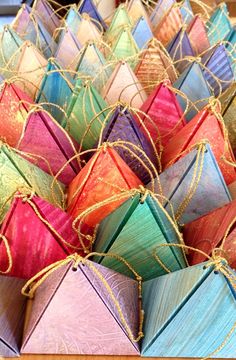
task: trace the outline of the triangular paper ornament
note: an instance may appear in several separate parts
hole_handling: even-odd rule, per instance
[[[13,149],[1,143],[0,162],[1,195],[0,202],[2,208],[1,219],[2,219],[8,207],[11,196],[20,188],[29,188],[37,194],[51,203],[62,206],[63,202],[63,195],[64,185],[57,181],[53,189],[50,188],[53,182],[53,177],[49,175],[36,166],[26,160],[22,157]]]
[[[2,84],[2,88],[0,94],[0,109],[1,117],[0,128],[1,138],[5,140],[9,145],[14,146],[18,143],[20,137],[22,132],[27,114],[30,106],[33,102],[28,96],[15,85],[12,83],[6,83],[6,82]]]
[[[222,253],[226,258],[231,266],[236,266],[235,238],[232,237],[235,235],[235,224],[231,222],[235,219],[236,202],[235,200],[226,205],[208,213],[208,214],[184,226],[183,230],[184,232],[184,237],[186,245],[202,250],[206,254],[210,256],[213,249],[220,247],[222,244]],[[191,265],[194,265],[202,262],[206,260],[206,256],[197,252],[189,251],[188,258]],[[232,225],[226,239],[223,244],[222,241],[231,223]]]
[[[225,42],[226,40],[225,47],[227,50],[228,54],[230,58],[232,68],[234,72],[234,76],[236,77],[236,67],[235,63],[236,55],[236,28],[234,27],[228,34],[224,40]]]
[[[230,31],[232,27],[231,26],[230,20],[228,15],[228,11],[226,3],[221,3],[215,10],[206,24],[206,26],[210,43],[210,45],[214,45],[218,42],[223,40],[225,37]]]
[[[118,8],[116,10],[114,14],[110,25],[107,30],[105,35],[107,40],[110,42],[112,42],[116,39],[117,35],[121,30],[123,28],[126,26],[131,27],[132,25],[131,19],[130,18],[128,14],[127,7],[124,5],[126,4],[120,4]]]
[[[144,17],[140,17],[137,21],[135,25],[132,30],[132,35],[139,49],[146,48],[148,44],[149,41],[153,38],[153,34],[150,26]]]
[[[178,31],[179,31],[183,24],[182,16],[181,15],[180,8],[175,4],[174,4],[167,13],[162,19],[159,25],[155,27],[153,33],[157,40],[161,41],[164,46],[168,45],[172,40]]]
[[[78,239],[78,235],[72,227],[73,220],[67,213],[36,196],[31,198],[23,197],[14,199],[1,227],[1,234],[6,237],[10,249],[12,260],[12,267],[8,274],[10,276],[16,276],[20,278],[28,279],[33,276],[47,266],[59,260],[63,259],[68,255],[73,253],[77,250],[83,255],[82,247]],[[0,238],[0,250],[1,268],[7,269],[8,264],[8,258],[3,241]]]
[[[94,0],[94,2],[100,14],[103,18],[106,23],[109,24],[116,9],[116,0]]]
[[[16,71],[17,69],[17,77],[20,79],[15,82],[18,86],[20,88],[33,99],[34,99],[39,88],[45,72],[47,65],[47,61],[37,48],[31,43],[27,41],[28,42],[24,42],[20,49],[20,56],[18,61]]]
[[[171,89],[171,85],[169,81],[165,80],[156,87],[143,104],[140,109],[144,114],[139,114],[139,115],[150,134],[153,140],[157,147],[161,146],[159,145],[165,146],[171,139],[182,127],[186,125],[186,121],[182,110],[177,100],[175,92]]]
[[[170,215],[174,213],[177,220],[182,224],[188,223],[206,214],[216,208],[222,206],[231,201],[231,197],[221,172],[209,145],[208,144],[203,148],[201,150],[199,146],[183,157],[159,175],[159,180],[161,184],[162,193],[168,201],[164,205]],[[159,186],[156,180],[155,187],[155,192],[159,193]],[[146,187],[151,188],[151,184]],[[191,184],[194,179],[194,185]]]
[[[76,70],[76,64],[75,60],[79,54],[80,50],[81,50],[81,46],[78,40],[74,34],[72,32],[68,26],[66,29],[64,29],[60,37],[56,53],[55,52],[55,57],[62,67],[69,70],[74,71]]]
[[[189,101],[189,107],[186,116],[187,121],[190,121],[198,112],[200,110],[207,104],[208,100],[212,95],[209,87],[205,79],[201,65],[196,62],[192,62],[184,71],[173,85],[177,89],[186,95]],[[185,111],[187,107],[187,100],[181,96],[177,94],[177,99],[181,106],[183,111]],[[194,86],[191,85],[194,84]]]
[[[185,27],[183,27],[180,30],[168,46],[168,51],[175,64],[176,69],[181,73],[182,73],[189,63],[188,61],[184,61],[185,56],[194,56],[194,53],[191,45],[190,40]]]
[[[162,1],[158,1],[158,2],[153,10],[153,11],[150,16],[150,19],[154,27],[157,27],[160,23],[164,16],[168,13],[171,8],[175,3],[175,0],[160,0]]]
[[[156,85],[161,81],[168,79],[173,83],[177,78],[177,74],[174,66],[172,62],[171,58],[168,53],[162,45],[154,38],[147,44],[147,48],[140,54],[140,60],[136,67],[134,71],[137,77],[141,83],[147,93],[150,94]]]
[[[95,24],[97,23],[99,30],[101,30],[101,26],[104,30],[106,30],[107,26],[104,21],[95,5],[93,0],[82,0],[79,2],[78,9],[78,10],[81,14],[86,13],[92,18],[96,21]]]
[[[128,166],[122,159],[114,149],[105,145],[98,148],[93,156],[72,182],[69,186],[67,195],[68,205],[68,212],[74,217],[76,217],[91,206],[109,198],[114,195],[119,194],[124,190],[135,188],[142,184],[141,182]],[[96,225],[104,218],[121,204],[125,199],[121,200],[118,200],[106,205],[101,205],[97,210],[93,211],[83,219],[85,223],[92,227]]]
[[[215,97],[217,97],[229,87],[232,83],[234,79],[234,74],[231,65],[231,61],[228,55],[225,47],[223,44],[219,44],[204,53],[202,58],[202,62],[207,69],[203,69],[204,76],[213,92]]]
[[[211,110],[211,106],[207,106],[202,110],[181,130],[173,137],[171,142],[165,147],[162,156],[162,163],[165,168],[178,160],[183,152],[185,152],[193,146],[203,140],[207,140],[211,146],[212,151],[219,166],[225,181],[227,185],[236,180],[236,172],[234,167],[226,162],[222,159],[223,154],[228,161],[234,162],[234,156],[228,140],[224,136],[221,122]]]
[[[21,293],[21,289],[26,281],[19,279],[11,277],[1,276],[0,279],[0,292],[1,296],[0,301],[0,325],[0,356],[7,357],[16,357],[20,356],[20,352],[21,340],[23,332],[24,318],[26,301],[25,297]]]
[[[94,248],[97,252],[116,254],[120,256],[124,256],[128,262],[139,274],[145,280],[147,280],[167,273],[158,263],[154,256],[154,251],[159,244],[178,243],[178,237],[174,228],[160,203],[148,195],[143,202],[139,194],[129,199],[107,217],[103,221],[99,226]],[[166,247],[159,252],[160,260],[172,271],[178,270],[186,266],[183,254],[181,249]],[[95,256],[95,260],[105,266],[127,275],[127,270],[123,263],[118,262],[115,258],[106,257],[102,256]]]
[[[82,14],[82,18],[78,28],[77,34],[76,35],[81,45],[83,46],[89,41],[100,41],[102,37],[102,32],[98,30],[97,26],[95,24],[91,18],[86,14]]]
[[[80,86],[76,86],[67,109],[67,116],[64,121],[62,125],[75,140],[78,141],[83,149],[91,149],[93,145],[97,142],[103,123],[107,116],[107,104],[90,82],[87,82]]]
[[[146,184],[151,180],[150,173],[155,177],[152,165],[157,168],[157,158],[155,154],[154,143],[152,145],[143,127],[139,127],[131,113],[122,106],[118,106],[114,111],[111,118],[102,132],[102,136],[101,143],[108,142],[122,141],[131,143],[135,146],[123,143],[127,149],[115,145],[114,148],[125,162],[128,164],[131,169],[144,184]],[[149,170],[149,172],[142,164],[143,162]],[[143,153],[149,158],[150,162],[146,158]],[[140,161],[134,156],[136,155],[141,161]]]
[[[85,74],[89,76],[93,79],[93,84],[97,90],[101,90],[106,83],[108,79],[111,74],[111,67],[107,66],[107,63],[103,55],[95,43],[96,42],[88,42],[80,52],[80,56],[77,58],[76,65],[76,71]]]
[[[214,271],[214,267],[206,263],[191,267],[145,282],[143,288],[143,296],[145,315],[144,331],[145,335],[142,345],[142,356],[147,357],[191,357],[204,358],[214,353],[214,358],[222,358],[234,356],[235,350],[235,333],[233,333],[229,339],[228,336],[236,320],[236,316],[235,291],[221,271]],[[226,270],[233,271],[226,266]],[[220,346],[224,343],[223,347]]]
[[[81,20],[82,20],[81,16],[78,11],[78,7],[74,4],[72,4],[68,11],[68,12],[65,18],[65,22],[67,26],[70,30],[72,33],[76,35],[78,31],[80,24]]]
[[[236,136],[235,121],[236,101],[236,88],[235,88],[232,96],[230,96],[229,101],[226,105],[225,107],[224,105],[223,116],[225,125],[228,131],[229,140],[233,150],[234,154],[236,154]]]
[[[193,51],[194,49],[195,55],[199,55],[205,51],[210,47],[210,43],[208,37],[206,28],[203,20],[199,15],[195,15],[195,16],[192,20],[187,30],[188,34],[191,44]]]
[[[18,13],[12,25],[13,29],[25,40],[27,40],[35,44],[38,48],[47,58],[53,55],[56,47],[55,41],[53,39],[51,35],[48,31],[44,26],[40,18],[36,16],[33,12],[30,7],[24,4]]]
[[[15,71],[17,61],[20,54],[19,48],[23,43],[24,42],[16,32],[9,26],[5,26],[1,34],[0,35],[0,45],[1,49],[0,54],[0,73],[3,77],[7,78],[12,77],[15,75],[14,69]],[[9,69],[9,71],[6,70]]]
[[[72,77],[57,64],[55,60],[51,59],[48,63],[44,76],[42,80],[40,88],[37,94],[36,101],[38,103],[42,103],[43,108],[44,108],[60,123],[62,123],[64,117],[64,113],[66,110],[73,92],[74,82]]]
[[[131,18],[133,23],[137,23],[137,21],[142,17],[150,28],[152,26],[151,23],[149,16],[143,3],[142,0],[131,0],[127,5],[129,17]]]
[[[105,86],[102,91],[102,97],[106,100],[108,104],[112,105],[118,101],[129,104],[133,107],[138,108],[143,104],[147,97],[146,93],[139,81],[135,75],[129,64],[121,60],[116,66],[106,85]]]
[[[121,60],[127,61],[131,67],[132,68],[134,68],[137,63],[138,59],[139,49],[133,37],[130,29],[129,28],[125,28],[120,30],[120,31],[116,36],[116,40],[113,44],[112,48],[112,52],[110,60],[112,60],[114,56],[118,59]]]
[[[74,269],[73,262],[54,270],[38,288],[32,304],[32,308],[23,338],[22,353],[54,354],[123,355],[139,355],[139,345],[131,340],[127,332],[127,327],[135,339],[139,325],[139,317],[138,282],[88,260],[86,260]],[[79,322],[80,325],[76,331],[73,330]]]
[[[33,14],[34,14],[42,21],[44,25],[52,36],[54,35],[54,31],[61,26],[61,21],[56,12],[52,7],[49,1],[45,0],[35,0],[32,9]]]
[[[76,155],[79,145],[75,143],[61,126],[47,113],[43,111],[34,111],[29,114],[25,121],[24,129],[20,140],[17,147],[21,151],[31,154],[33,158],[28,158],[26,159],[34,163],[44,171],[55,176],[62,168],[72,157]],[[67,165],[58,177],[59,180],[66,185],[68,185],[78,173],[80,169],[80,167],[76,158]]]
[[[192,8],[189,0],[184,0],[180,6],[180,10],[182,17],[183,23],[185,24],[189,24],[193,18],[194,16]]]

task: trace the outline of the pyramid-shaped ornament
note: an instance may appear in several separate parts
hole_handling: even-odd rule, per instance
[[[132,26],[132,22],[128,14],[127,7],[126,8],[125,4],[120,4],[118,8],[116,10],[113,16],[111,23],[108,28],[105,35],[107,40],[112,43],[115,41],[118,34],[124,26],[130,27]]]
[[[226,257],[231,267],[236,267],[235,237],[235,229],[234,225],[230,228],[226,239],[223,244],[221,244],[228,229],[235,218],[236,202],[235,200],[222,207],[220,207],[210,212],[206,215],[184,226],[183,231],[185,241],[187,245],[201,250],[208,255],[211,255],[212,250],[222,245],[222,254]],[[190,264],[193,265],[206,261],[206,256],[197,252],[189,251],[188,258]]]
[[[69,103],[67,111],[67,117],[64,119],[63,126],[74,139],[81,145],[83,149],[91,149],[94,144],[98,141],[99,136],[103,123],[106,119],[107,115],[107,111],[106,109],[108,105],[97,91],[92,85],[91,82],[87,82],[83,85],[78,81],[72,96]]]
[[[129,167],[112,147],[104,145],[97,149],[92,157],[72,182],[69,186],[67,195],[68,203],[68,211],[74,218],[81,214],[84,210],[117,194],[121,194],[125,190],[136,188],[142,183]],[[118,200],[101,206],[96,210],[87,215],[82,221],[92,227],[96,225],[104,218],[121,204],[125,199],[121,200]]]
[[[1,227],[1,234],[6,237],[10,248],[12,259],[12,267],[8,275],[28,279],[33,276],[47,266],[59,260],[63,259],[76,251],[83,255],[82,246],[79,241],[77,233],[73,230],[72,225],[73,220],[68,214],[39,197],[34,196],[30,199],[25,197],[14,199]],[[8,259],[4,244],[0,239],[0,253],[1,267],[6,269],[8,265]],[[88,232],[90,228],[87,227],[84,231]],[[84,245],[89,245],[86,241]]]
[[[64,184],[68,185],[78,173],[80,169],[80,167],[77,160],[75,159],[69,162],[67,166],[65,165],[70,159],[76,155],[79,148],[79,145],[73,140],[70,137],[67,133],[49,114],[43,111],[36,111],[30,113],[26,120],[23,133],[17,147],[21,151],[32,154],[32,158],[28,158],[26,159],[34,163],[44,171],[55,176],[64,166],[64,168],[60,175],[56,178]]]
[[[56,183],[54,187],[54,191],[52,191],[51,186],[53,181],[53,177],[43,171],[39,168],[22,157],[13,149],[1,143],[0,162],[0,177],[1,181],[0,204],[3,207],[1,215],[1,220],[4,216],[10,203],[11,196],[18,190],[23,187],[24,188],[32,189],[35,193],[51,203],[60,206],[63,204],[63,194],[64,186],[59,182]]]
[[[21,353],[47,354],[116,355],[139,355],[139,345],[130,339],[124,324],[129,328],[134,338],[137,336],[139,324],[138,282],[95,263],[87,260],[75,269],[72,262],[57,269],[40,285],[36,292],[32,305],[32,309],[24,335]],[[76,331],[73,331],[79,322],[80,325]]]
[[[40,18],[44,25],[52,36],[53,36],[55,30],[61,26],[61,21],[54,9],[52,7],[49,1],[45,0],[36,0],[33,5],[32,10],[33,14]]]
[[[207,32],[211,47],[212,46],[219,42],[223,40],[227,34],[231,31],[232,28],[226,3],[221,3],[215,10],[206,24]]]
[[[203,20],[199,15],[195,15],[188,27],[187,31],[191,43],[192,49],[193,49],[196,56],[197,56],[205,51],[210,47],[210,43],[208,37],[207,32],[204,21]]]
[[[94,247],[95,251],[105,253],[114,253],[120,256],[124,256],[130,265],[146,280],[165,274],[166,270],[158,263],[154,256],[154,251],[159,244],[180,243],[175,230],[161,204],[148,194],[144,202],[139,194],[131,197],[117,209],[103,220],[98,229],[97,235]],[[165,247],[165,249],[160,250],[159,258],[171,271],[175,271],[185,267],[186,265],[183,254],[181,249]],[[128,275],[127,270],[123,263],[118,262],[115,258],[101,256],[93,258],[99,263],[126,275]]]
[[[231,65],[231,61],[226,48],[223,44],[219,44],[209,50],[205,52],[202,58],[202,62],[207,69],[203,69],[204,76],[213,92],[215,97],[217,97],[227,89],[231,85],[234,80],[234,74]]]
[[[209,145],[207,144],[204,149],[200,150],[198,147],[183,157],[159,175],[159,179],[161,184],[162,193],[168,201],[163,205],[171,216],[174,210],[175,216],[180,223],[188,223],[208,213],[213,210],[230,202],[231,198],[223,177]],[[155,183],[155,192],[159,193],[159,187],[157,181]],[[192,194],[189,192],[193,190],[192,181],[194,180],[194,185],[197,185]],[[184,206],[184,202],[188,197],[188,202],[186,206]],[[151,184],[146,187],[151,188]]]
[[[196,62],[192,62],[184,71],[173,85],[177,89],[184,93],[187,97],[189,101],[189,108],[186,114],[187,121],[190,121],[198,112],[200,110],[207,104],[208,100],[212,95],[211,91],[208,84],[205,79],[202,68],[200,64]],[[187,107],[187,100],[181,96],[177,94],[177,99],[181,106],[183,111],[185,111]],[[194,88],[192,85],[194,82]]]
[[[184,58],[188,56],[194,56],[194,53],[187,33],[185,27],[183,27],[177,34],[172,41],[168,46],[168,51],[175,64],[176,69],[181,73],[182,73],[189,63],[188,61],[184,61]]]
[[[12,146],[16,146],[21,136],[26,118],[31,104],[33,104],[32,98],[30,98],[21,90],[13,83],[9,83],[5,82],[7,83],[3,83],[2,88],[0,94],[0,107],[1,117],[0,130],[1,136],[8,144]]]
[[[150,134],[154,142],[159,149],[160,145],[164,146],[170,141],[172,137],[186,125],[186,121],[182,110],[177,100],[175,92],[170,88],[170,81],[166,80],[157,86],[149,96],[140,109],[144,113],[148,115],[146,116],[143,114],[139,114],[140,117]]]
[[[182,18],[183,23],[185,24],[189,24],[192,20],[194,16],[192,6],[191,8],[190,0],[184,0],[180,6],[180,10]]]
[[[64,117],[64,113],[66,110],[73,92],[74,82],[71,76],[58,65],[54,59],[49,60],[49,61],[37,95],[36,102],[40,104],[42,103],[43,108],[49,112],[59,123],[62,123]]]
[[[115,110],[110,120],[104,129],[102,133],[102,142],[111,142],[120,141],[129,142],[135,146],[124,144],[131,151],[118,146],[114,146],[115,149],[124,161],[128,164],[131,169],[144,184],[148,183],[151,179],[150,176],[150,172],[155,178],[155,173],[152,166],[157,167],[157,159],[155,153],[154,147],[154,143],[152,145],[143,127],[139,127],[131,113],[123,107],[119,105]],[[148,167],[149,171],[142,165],[141,161]],[[150,161],[144,156],[142,152],[144,152]],[[141,160],[140,162],[135,156],[135,155]],[[138,149],[141,149],[141,153]]]
[[[37,48],[29,41],[24,42],[19,51],[21,55],[18,61],[16,71],[17,69],[17,76],[20,80],[15,81],[19,88],[20,88],[33,99],[35,99],[36,94],[40,87],[41,82],[43,78],[47,65],[47,61]]]
[[[102,32],[98,30],[98,29],[94,21],[89,16],[89,15],[84,13],[82,16],[81,22],[79,24],[77,34],[76,33],[77,38],[82,46],[83,46],[89,41],[100,41],[102,38]]]
[[[162,163],[164,168],[169,166],[178,160],[181,156],[182,152],[187,151],[192,146],[202,141],[207,139],[227,185],[230,184],[236,180],[236,173],[234,167],[226,162],[222,157],[224,155],[227,160],[231,162],[235,161],[231,147],[228,140],[224,137],[221,122],[211,110],[211,106],[206,106],[203,110],[198,113],[188,124],[173,137],[171,142],[164,148],[162,159]]]
[[[208,357],[213,353],[215,358],[229,358],[235,355],[235,331],[228,337],[236,321],[236,297],[235,290],[228,280],[221,271],[214,271],[214,266],[210,266],[206,263],[191,267],[145,282],[143,288],[143,296],[145,315],[144,331],[145,337],[142,343],[142,357],[190,357],[203,358]],[[232,277],[235,277],[235,273],[225,264],[226,271],[232,272]]]
[[[76,69],[76,60],[78,56],[81,49],[81,45],[76,37],[70,29],[68,26],[66,29],[64,29],[60,37],[57,50],[55,54],[55,57],[59,64],[65,69],[72,70],[70,71],[75,71]]]
[[[177,78],[177,74],[174,66],[172,62],[171,58],[167,52],[159,42],[154,38],[147,44],[147,48],[143,50],[140,56],[140,60],[137,65],[134,71],[137,77],[141,83],[147,93],[150,94],[157,84],[162,81],[168,79],[173,83]]]
[[[150,26],[147,21],[144,17],[140,17],[135,25],[132,30],[132,35],[139,49],[141,49],[146,48],[149,41],[153,38],[153,34]]]
[[[74,35],[76,35],[78,31],[80,23],[82,19],[81,15],[78,11],[78,6],[77,8],[76,4],[72,4],[69,9],[67,13],[65,18],[65,22],[67,26]]]
[[[170,10],[175,3],[176,3],[175,0],[160,0],[162,1],[158,1],[150,16],[150,19],[154,27],[157,27],[160,23],[163,18]]]
[[[235,26],[228,34],[224,40],[225,42],[226,40],[225,46],[227,50],[228,54],[230,58],[232,68],[234,72],[234,76],[236,76],[236,67],[235,63],[236,55],[236,48],[235,50],[236,44],[236,31]]]
[[[145,7],[142,1],[143,0],[132,0],[127,4],[129,17],[131,18],[133,23],[137,23],[137,21],[142,17],[150,28],[152,25],[149,16]]]
[[[16,357],[20,356],[20,352],[21,340],[23,332],[24,319],[25,311],[26,299],[21,293],[21,289],[26,281],[17,278],[2,276],[0,276],[0,291],[1,295],[0,300],[0,343],[0,356],[5,358],[12,357]]]
[[[78,10],[81,14],[86,13],[97,22],[97,27],[98,25],[99,30],[101,30],[101,26],[105,31],[107,27],[107,26],[99,12],[93,0],[81,0],[78,6]]]
[[[108,104],[112,105],[118,101],[129,104],[133,107],[140,108],[144,101],[146,100],[147,96],[145,91],[129,65],[129,64],[121,60],[116,66],[106,85],[105,86],[102,91],[102,97],[106,100]]]

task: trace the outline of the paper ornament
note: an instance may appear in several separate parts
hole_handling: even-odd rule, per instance
[[[229,33],[231,29],[231,25],[230,20],[228,15],[228,11],[226,3],[221,3],[215,10],[206,24],[207,31],[209,40],[211,46],[216,44],[218,42],[223,40],[228,33]]]
[[[76,65],[76,60],[79,55],[81,48],[81,46],[78,40],[69,27],[65,29],[64,29],[59,40],[59,41],[56,53],[55,52],[55,57],[59,64],[64,68],[73,71],[77,70],[76,69],[77,63]]]
[[[90,18],[88,14],[84,14],[83,13],[82,18],[79,24],[77,33],[76,35],[81,45],[83,46],[89,41],[100,41],[102,36],[102,35],[101,31],[99,31],[94,21]]]
[[[150,26],[147,21],[144,17],[140,17],[136,23],[132,30],[132,34],[135,41],[139,49],[146,48],[149,41],[153,38],[153,34]]]
[[[196,56],[202,53],[210,47],[210,45],[205,25],[202,19],[199,15],[195,15],[195,16],[192,20],[187,29],[188,34],[191,44],[192,48],[194,51]]]
[[[97,23],[99,30],[101,30],[101,26],[105,31],[107,27],[96,6],[93,0],[81,0],[79,3],[78,7],[78,11],[82,14],[85,13],[87,14],[96,21],[95,24]]]

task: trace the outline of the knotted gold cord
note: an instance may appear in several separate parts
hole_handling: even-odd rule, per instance
[[[12,257],[9,244],[7,238],[2,234],[0,234],[0,240],[2,240],[6,249],[6,251],[8,259],[8,268],[4,271],[0,270],[0,274],[6,274],[10,272],[12,268],[13,263],[12,258]]]
[[[26,283],[22,289],[22,294],[32,299],[36,291],[43,282],[55,271],[62,267],[71,263],[73,269],[77,269],[81,263],[82,264],[88,266],[103,284],[111,298],[119,314],[120,320],[126,331],[130,340],[133,342],[139,342],[144,335],[142,329],[143,328],[144,312],[142,309],[142,279],[126,260],[119,256],[114,254],[96,253],[92,253],[84,258],[75,253],[75,254],[69,256],[63,260],[58,261],[48,266],[39,272],[34,276]],[[134,336],[126,320],[120,305],[113,292],[112,289],[100,271],[94,265],[91,261],[87,261],[89,257],[94,255],[105,256],[111,257],[123,262],[134,275],[138,283],[138,290],[139,312],[139,330],[137,338]]]

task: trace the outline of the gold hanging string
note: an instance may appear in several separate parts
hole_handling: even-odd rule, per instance
[[[224,248],[225,243],[229,234],[236,222],[236,216],[235,216],[228,226],[226,230],[225,234],[223,238],[220,246],[219,249],[223,250]]]
[[[6,270],[4,271],[0,270],[0,274],[7,274],[11,271],[13,264],[11,252],[8,240],[7,239],[3,234],[0,234],[0,241],[1,239],[6,249],[6,251],[8,259],[8,266]],[[0,243],[1,245],[1,241]]]
[[[144,336],[142,331],[143,325],[144,316],[144,312],[142,309],[142,279],[128,263],[122,258],[112,253],[112,257],[118,260],[123,262],[134,275],[138,284],[138,290],[139,312],[139,329],[137,338],[134,336],[126,320],[121,307],[112,289],[102,274],[92,262],[87,259],[89,258],[83,258],[76,253],[72,255],[69,255],[66,259],[58,261],[48,266],[39,272],[28,281],[22,289],[22,294],[32,299],[36,291],[43,282],[53,273],[57,270],[61,268],[70,264],[72,265],[72,269],[77,270],[80,265],[84,265],[89,267],[92,271],[95,276],[101,281],[108,293],[112,301],[118,312],[121,322],[124,327],[129,338],[133,342],[139,342],[142,337]],[[107,254],[94,253],[93,255],[97,255],[108,256]]]
[[[184,213],[184,212],[193,198],[199,185],[203,170],[205,153],[206,149],[206,145],[205,143],[201,143],[198,148],[197,155],[195,162],[192,179],[188,190],[186,195],[181,203],[178,207],[176,211],[175,216],[176,220],[179,221]]]

